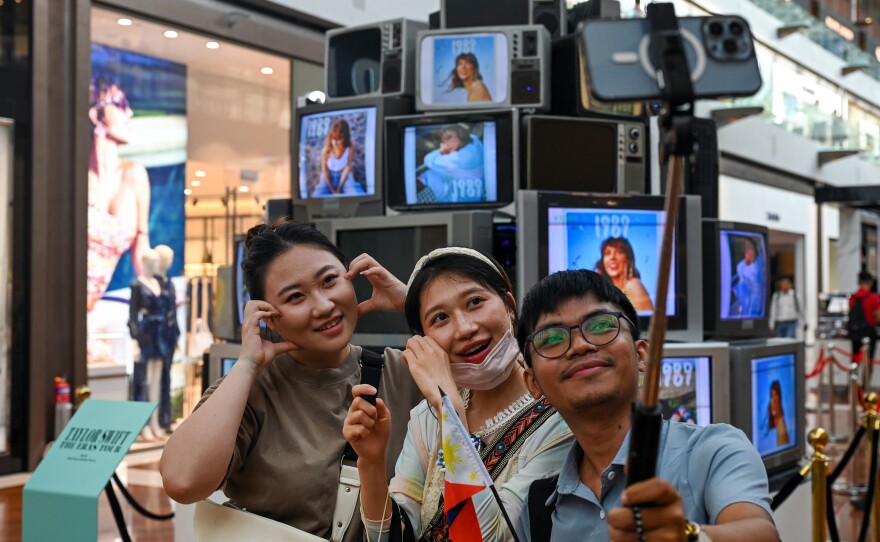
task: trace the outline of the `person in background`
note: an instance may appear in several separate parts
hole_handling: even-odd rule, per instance
[[[849,302],[850,310],[847,324],[847,328],[851,342],[851,351],[854,355],[859,352],[862,346],[862,340],[865,338],[869,339],[868,354],[870,359],[873,359],[877,336],[876,326],[880,318],[880,296],[874,291],[875,279],[871,272],[863,271],[858,274],[858,289],[850,298]]]
[[[797,323],[802,321],[806,332],[806,322],[797,296],[793,288],[792,278],[788,276],[781,276],[777,282],[778,289],[773,294],[771,298],[769,322],[771,329],[777,337],[796,338]]]

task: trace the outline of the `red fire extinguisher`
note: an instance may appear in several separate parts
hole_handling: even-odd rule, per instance
[[[64,377],[55,377],[55,392],[54,396],[55,410],[55,430],[54,435],[56,440],[70,419],[72,411],[71,392],[71,386]]]

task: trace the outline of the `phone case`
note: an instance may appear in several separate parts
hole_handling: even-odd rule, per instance
[[[587,20],[579,27],[578,38],[582,61],[584,61],[591,94],[598,100],[611,101],[660,100],[662,95],[650,62],[649,47],[650,28],[648,19],[625,19],[621,20]],[[695,98],[714,98],[754,95],[760,88],[762,83],[752,36],[747,22],[740,16],[679,17],[679,27],[684,37],[686,54],[691,71]]]

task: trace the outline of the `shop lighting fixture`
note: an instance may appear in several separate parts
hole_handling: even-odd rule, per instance
[[[221,46],[218,42],[214,41],[210,41],[205,43],[206,48],[211,49],[217,49]]]
[[[134,23],[131,19],[127,18],[121,18],[117,19],[117,24],[121,26],[130,26]]]
[[[193,180],[190,184],[194,187],[198,187],[201,185],[201,181],[199,180]]]
[[[206,172],[202,170],[196,170],[193,174],[197,177],[204,177],[206,176]]]
[[[261,71],[262,74],[267,75],[271,75],[274,73],[274,69],[270,67],[262,67],[260,71]]]
[[[244,185],[240,186],[239,185],[238,191],[244,193],[249,192],[250,188],[248,186]]]
[[[184,190],[184,194],[188,196],[192,194],[192,190],[188,188],[187,188],[185,189]]]
[[[178,32],[177,32],[173,30],[166,30],[163,34],[165,38],[173,39],[178,37]]]

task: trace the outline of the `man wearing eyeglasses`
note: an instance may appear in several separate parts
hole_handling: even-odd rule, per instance
[[[740,430],[720,424],[703,427],[663,420],[658,457],[658,477],[625,488],[625,466],[629,441],[631,406],[638,394],[639,376],[647,360],[647,342],[639,338],[636,312],[627,298],[609,279],[591,271],[561,271],[543,279],[529,291],[522,303],[516,337],[528,365],[524,379],[534,397],[544,395],[568,423],[576,439],[557,479],[540,480],[532,484],[518,528],[521,541],[708,541],[776,541],[780,539],[770,513],[767,476],[759,454]]]

